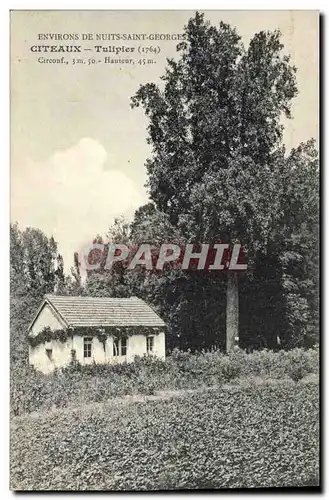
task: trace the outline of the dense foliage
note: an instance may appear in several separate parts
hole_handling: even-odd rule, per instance
[[[11,421],[11,488],[19,490],[130,490],[232,488],[318,486],[319,480],[318,384],[292,383],[288,384],[212,389],[154,401],[93,405],[32,416],[17,417]]]
[[[32,228],[21,230],[16,223],[10,226],[10,291],[11,297],[10,310],[11,332],[10,338],[11,356],[12,363],[27,358],[28,353],[27,336],[27,327],[38,309],[45,294],[53,292],[63,293],[68,281],[64,274],[62,257],[57,251],[57,244],[52,237],[48,238],[41,230]]]
[[[107,401],[114,397],[135,394],[153,394],[158,391],[195,389],[213,386],[221,387],[225,382],[256,377],[263,381],[269,379],[283,380],[288,379],[297,381],[309,374],[317,374],[319,369],[319,349],[293,349],[295,350],[274,352],[265,350],[248,354],[239,350],[224,356],[220,351],[204,352],[194,354],[176,350],[164,361],[151,357],[136,358],[135,363],[110,365],[84,365],[74,364],[63,370],[46,375],[34,370],[26,364],[17,364],[11,386],[11,408],[13,416],[36,411],[45,411],[53,408]]]

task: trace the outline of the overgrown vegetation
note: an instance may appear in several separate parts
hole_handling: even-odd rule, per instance
[[[114,397],[132,394],[153,394],[157,391],[180,389],[192,389],[213,386],[220,386],[225,383],[239,378],[258,377],[265,379],[292,379],[296,382],[309,373],[318,373],[319,352],[317,348],[306,350],[296,348],[290,351],[257,351],[248,354],[241,350],[225,355],[218,351],[195,353],[176,351],[165,361],[150,357],[136,358],[135,363],[112,365],[91,365],[87,366],[73,365],[61,371],[46,375],[37,372],[25,364],[17,364],[14,369],[14,375],[11,386],[11,409],[14,415],[49,409],[109,400]]]
[[[311,486],[319,485],[318,385],[313,383],[303,384],[290,383],[285,385],[213,389],[170,399],[115,405],[107,404],[70,410],[59,410],[51,415],[26,416],[12,420],[11,435],[11,488],[20,490],[132,490],[181,489]]]

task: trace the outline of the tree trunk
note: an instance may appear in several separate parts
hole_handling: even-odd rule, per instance
[[[229,352],[233,350],[235,345],[238,345],[239,329],[239,307],[238,284],[238,279],[236,273],[229,271],[227,281],[227,292],[226,315],[226,352]]]

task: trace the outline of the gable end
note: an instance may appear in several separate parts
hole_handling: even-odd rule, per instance
[[[28,328],[28,335],[36,336],[45,327],[49,327],[55,329],[68,328],[68,325],[64,319],[56,309],[47,298],[43,302],[32,321]],[[38,323],[40,321],[40,326],[34,332],[35,327]],[[44,318],[41,317],[44,316]]]

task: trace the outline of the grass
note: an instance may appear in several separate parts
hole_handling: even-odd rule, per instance
[[[318,400],[319,394],[318,383],[291,382],[284,384],[270,384],[223,387],[190,393],[186,392],[170,399],[116,404],[110,401],[72,409],[56,409],[50,419],[47,413],[14,417],[11,422],[11,488],[17,490],[140,490],[268,487],[313,486],[318,484],[319,469]]]

